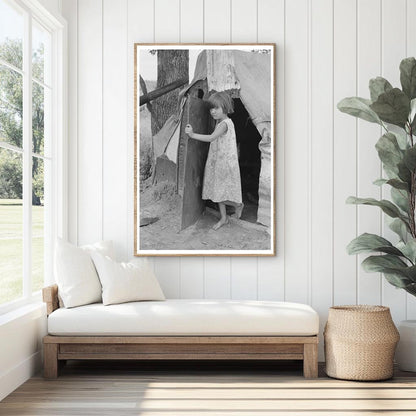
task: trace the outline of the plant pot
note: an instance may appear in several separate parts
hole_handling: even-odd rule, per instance
[[[354,305],[350,306],[338,306],[330,308],[328,319],[324,332],[326,368],[327,375],[334,378],[350,380],[384,380],[393,377],[393,361],[395,349],[399,338],[399,334],[392,320],[389,308],[383,306]]]
[[[401,321],[398,327],[400,335],[400,341],[397,347],[396,354],[395,358],[398,364],[400,370],[405,371],[409,371],[416,372],[416,320],[404,320],[406,321]]]

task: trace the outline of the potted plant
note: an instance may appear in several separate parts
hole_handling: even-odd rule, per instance
[[[337,106],[340,111],[373,123],[379,124],[383,130],[383,134],[379,139],[375,146],[383,167],[385,178],[378,179],[373,183],[378,186],[388,185],[391,190],[391,200],[353,197],[347,198],[347,203],[368,205],[378,207],[390,218],[389,227],[398,237],[398,242],[394,244],[383,237],[375,234],[364,233],[350,242],[347,248],[348,254],[373,253],[362,262],[363,269],[368,272],[381,272],[389,283],[416,296],[416,223],[415,216],[416,192],[416,58],[403,59],[400,64],[400,76],[401,88],[394,88],[386,79],[379,77],[369,80],[370,98],[350,97],[341,100]],[[401,369],[416,371],[416,321],[405,321],[400,324],[401,341],[396,355]]]

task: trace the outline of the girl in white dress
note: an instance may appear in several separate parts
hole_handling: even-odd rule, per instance
[[[202,198],[211,200],[218,203],[221,216],[220,220],[212,227],[215,231],[228,222],[228,218],[226,214],[226,206],[229,205],[235,207],[234,217],[240,218],[244,206],[242,202],[241,187],[241,182],[236,139],[234,124],[227,114],[233,113],[233,102],[229,94],[222,92],[216,92],[209,97],[208,101],[210,108],[210,114],[217,122],[215,129],[211,134],[207,135],[194,133],[192,127],[189,123],[185,128],[185,132],[190,138],[210,143],[210,146],[205,168],[203,186]]]

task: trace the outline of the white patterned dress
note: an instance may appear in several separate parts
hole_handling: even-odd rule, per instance
[[[203,186],[202,199],[208,199],[214,202],[232,201],[238,203],[242,203],[241,186],[241,182],[235,130],[234,125],[230,118],[226,118],[219,123],[217,127],[222,123],[227,123],[227,131],[215,140],[211,142],[205,168]]]

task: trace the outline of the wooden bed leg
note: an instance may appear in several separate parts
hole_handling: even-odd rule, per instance
[[[44,343],[44,378],[53,379],[58,377],[58,344],[48,343]]]
[[[314,343],[305,343],[304,346],[304,352],[303,367],[304,377],[308,379],[318,378],[318,345]]]

